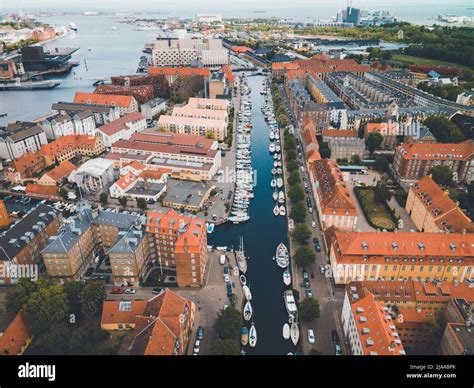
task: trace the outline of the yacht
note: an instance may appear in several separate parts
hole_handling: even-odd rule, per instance
[[[278,266],[282,268],[286,268],[288,266],[289,262],[289,255],[287,247],[282,243],[280,243],[277,248],[276,251],[276,256],[275,256],[277,263]]]
[[[241,343],[244,347],[245,346],[248,344],[249,336],[249,332],[247,328],[247,327],[244,326],[241,331]]]
[[[251,347],[255,347],[256,346],[257,338],[257,334],[255,326],[254,322],[253,324],[252,322],[249,334],[249,344]]]
[[[274,201],[277,201],[279,197],[279,195],[277,191],[274,191],[272,195]]]
[[[279,203],[282,204],[285,202],[285,195],[283,191],[279,191],[277,198]]]
[[[275,144],[274,143],[270,143],[269,147],[269,151],[270,153],[274,153],[276,149],[275,146]]]
[[[272,179],[271,183],[271,187],[274,188],[277,186],[277,181],[274,179]]]
[[[243,237],[240,237],[240,245],[239,249],[235,252],[237,264],[240,271],[245,274],[247,270],[247,259],[245,255],[243,243]]]
[[[243,285],[243,291],[245,299],[248,301],[252,300],[252,295],[250,289],[246,284],[244,287]]]
[[[292,290],[286,290],[283,295],[285,303],[285,304],[288,314],[292,315],[296,315],[297,309],[295,299]]]

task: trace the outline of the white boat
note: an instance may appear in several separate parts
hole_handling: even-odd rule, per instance
[[[271,171],[272,175],[276,175],[277,173],[277,169],[273,168]]]
[[[277,181],[274,179],[272,179],[271,184],[270,184],[272,188],[275,188],[277,184]]]
[[[278,216],[280,213],[280,207],[277,205],[276,204],[273,210],[273,214],[276,216]]]
[[[250,301],[247,301],[244,307],[243,314],[244,318],[246,321],[250,321],[251,318],[253,313],[253,309],[251,304]]]
[[[290,327],[288,323],[285,323],[283,327],[283,337],[286,341],[287,340],[290,338]]]
[[[247,270],[247,259],[245,255],[243,241],[243,237],[240,237],[240,249],[235,252],[236,256],[237,265],[238,265],[240,271],[245,274]]]
[[[275,135],[273,131],[271,131],[269,135],[269,139],[272,140],[276,139],[275,138]]]
[[[244,326],[241,331],[241,343],[244,347],[245,346],[248,344],[249,336],[249,332],[247,328],[247,327]]]
[[[243,286],[246,285],[247,280],[246,279],[245,275],[241,274],[239,278],[241,283]]]
[[[281,205],[282,204],[285,202],[285,195],[283,191],[280,191],[278,194],[278,201]]]
[[[274,201],[277,201],[278,199],[278,192],[276,191],[274,191],[272,195]]]
[[[284,205],[281,205],[279,208],[279,215],[284,216],[286,215],[286,209]]]
[[[73,31],[77,31],[78,29],[75,23],[72,22],[68,24],[68,28]]]
[[[280,176],[279,178],[277,178],[276,186],[279,188],[282,188],[283,186],[283,180]]]
[[[275,146],[275,144],[271,143],[270,143],[269,147],[269,151],[270,153],[274,153],[276,149]]]
[[[254,324],[252,323],[249,334],[249,344],[251,347],[255,347],[257,342],[257,332]]]
[[[286,286],[289,286],[291,283],[291,275],[289,269],[286,269],[283,273],[283,281]]]
[[[215,226],[215,224],[211,223],[212,224],[208,224],[207,227],[207,233],[209,234],[213,233]]]
[[[282,243],[280,243],[277,247],[276,252],[276,256],[277,265],[282,268],[286,268],[288,266],[289,262],[289,255],[287,247]]]
[[[248,215],[246,216],[234,216],[228,217],[228,220],[232,222],[237,224],[238,223],[247,221],[251,218]]]
[[[248,301],[252,300],[252,295],[250,289],[247,285],[244,285],[243,288],[243,292],[246,300]]]
[[[296,304],[292,290],[286,290],[283,295],[284,297],[285,304],[288,314],[292,315],[296,314],[297,310]]]
[[[291,339],[294,345],[296,346],[299,339],[299,328],[297,323],[295,322],[294,321],[291,325],[290,332]]]

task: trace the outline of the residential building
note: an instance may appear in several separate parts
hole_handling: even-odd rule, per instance
[[[4,330],[0,330],[0,355],[5,356],[9,356],[22,355],[26,350],[31,342],[32,336],[28,325],[21,312],[18,312],[14,318]]]
[[[456,202],[451,199],[448,192],[443,190],[429,175],[423,178],[416,183],[410,186],[406,203],[405,208],[419,231],[432,233],[449,232],[455,232],[460,233],[465,232],[474,233],[474,226],[471,219],[465,215]]]
[[[135,112],[138,112],[138,104],[136,100],[133,96],[127,95],[104,94],[76,92],[74,99],[74,103],[77,104],[98,105],[103,106],[110,106],[117,107],[121,116]]]
[[[128,140],[135,133],[145,130],[147,126],[145,117],[140,112],[135,112],[123,116],[120,118],[97,128],[97,134],[102,140],[105,147],[110,148],[115,141],[122,140]]]
[[[63,180],[67,178],[72,171],[76,170],[77,167],[69,161],[64,161],[58,165],[51,170],[45,173],[41,177],[38,182],[40,185],[51,186],[56,186],[60,184]]]
[[[33,183],[28,183],[25,188],[25,194],[30,197],[51,200],[60,200],[61,198],[59,188],[58,186],[47,186],[39,184]]]
[[[138,104],[142,104],[147,102],[154,98],[155,91],[153,85],[146,85],[132,86],[122,85],[104,84],[100,84],[95,89],[94,93],[99,94],[107,94],[128,96],[132,96],[136,100]]]
[[[155,170],[157,171],[147,170],[144,165],[143,170],[136,172],[132,170],[127,172],[123,175],[110,187],[109,191],[112,198],[119,198],[124,196],[135,199],[142,198],[149,200],[156,201],[166,192],[167,188],[166,184],[167,176],[170,171],[162,170]]]
[[[383,139],[381,144],[381,148],[390,150],[394,149],[397,142],[397,136],[402,134],[399,129],[398,123],[392,123],[385,122],[381,123],[367,123],[365,127],[364,134],[366,140],[371,133],[379,133]]]
[[[353,281],[374,280],[416,280],[462,281],[472,279],[474,260],[472,249],[474,238],[473,234],[452,233],[448,234],[432,233],[392,232],[354,232],[341,230],[334,228],[329,228],[325,233],[329,254],[329,258],[335,284],[347,284]]]
[[[331,159],[344,159],[351,160],[352,157],[357,155],[361,160],[364,159],[365,151],[365,139],[353,138],[329,137],[328,142],[328,146],[331,151]]]
[[[157,97],[145,103],[140,106],[141,113],[145,118],[147,120],[151,120],[156,116],[162,112],[166,110],[167,107],[165,99],[158,97]]]
[[[182,109],[175,108],[172,115],[160,115],[157,126],[160,130],[172,133],[183,134],[188,134],[196,136],[201,136],[223,141],[227,134],[228,120],[226,111],[217,111],[197,109],[181,108]],[[210,117],[215,117],[216,114],[224,117],[219,119],[211,118],[205,118],[205,116]]]
[[[45,132],[46,136],[48,140],[55,140],[60,137],[75,134],[75,130],[74,121],[68,114],[59,114],[59,113],[49,117],[40,123]]]
[[[47,140],[45,132],[40,126],[35,123],[23,122],[16,122],[0,129],[0,158],[14,160],[29,152],[33,153],[39,150],[42,145],[47,143]]]
[[[106,150],[100,137],[84,135],[67,135],[69,136],[64,136],[52,142],[42,146],[39,154],[44,155],[49,160],[53,160],[60,164],[61,163],[72,159],[77,156],[86,156],[93,157],[101,154]]]
[[[209,198],[211,193],[215,186],[207,183],[168,179],[167,186],[166,195],[163,199],[163,206],[169,207],[181,211],[196,212],[201,210]]]
[[[149,70],[149,73],[145,74],[136,74],[121,76],[115,76],[111,77],[112,85],[117,85],[129,87],[148,86],[152,86],[153,90],[153,96],[154,98],[158,97],[165,98],[169,97],[169,88],[171,83],[164,74],[153,74]]]
[[[67,114],[77,120],[77,123],[75,123],[77,134],[84,134],[93,135],[91,128],[90,119],[86,120],[92,114],[95,126],[99,126],[115,120],[120,117],[120,108],[111,104],[101,105],[95,104],[67,102],[59,102],[52,104],[52,111],[53,115],[58,113],[63,114]]]
[[[8,211],[5,204],[3,200],[0,200],[0,229],[4,229],[10,226],[10,219]]]
[[[19,183],[26,179],[34,177],[39,176],[42,171],[48,166],[53,165],[53,160],[39,152],[34,153],[28,152],[12,162],[8,167],[5,173],[5,177],[12,183]]]
[[[382,355],[386,356],[391,355],[404,355],[406,354],[393,320],[387,308],[377,301],[371,293],[365,296],[359,296],[355,287],[346,288],[341,318],[345,338],[348,342],[352,355]]]
[[[432,167],[439,165],[444,165],[448,166],[453,174],[453,179],[457,182],[461,181],[470,182],[474,180],[474,145],[470,139],[460,143],[451,144],[437,143],[435,144],[411,142],[396,147],[393,165],[393,169],[400,180],[405,181],[413,181],[418,180],[429,174]]]
[[[186,286],[197,287],[202,286],[204,279],[204,275],[208,260],[207,237],[207,231],[204,219],[194,217],[180,214],[174,210],[170,210],[166,213],[148,211],[145,228],[148,235],[150,246],[150,260],[159,264],[160,267],[171,268],[175,268],[178,286],[182,287]]]
[[[323,230],[333,226],[351,230],[355,228],[357,223],[358,213],[355,200],[349,188],[350,183],[345,181],[337,163],[333,160],[327,159],[314,160],[311,166],[309,173],[309,178],[315,194],[315,205],[318,212],[318,218],[321,224]]]
[[[40,203],[29,212],[18,222],[14,224],[5,232],[0,237],[0,261],[5,265],[28,264],[39,264],[41,260],[40,252],[46,245],[50,237],[56,235],[60,228],[62,222],[61,217],[52,207]],[[10,277],[7,272],[4,277],[0,277],[0,284],[13,284],[17,282],[17,277]]]

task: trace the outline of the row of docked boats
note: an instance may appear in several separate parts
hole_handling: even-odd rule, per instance
[[[239,223],[249,221],[249,211],[250,201],[254,196],[253,192],[254,176],[251,161],[251,132],[252,128],[251,111],[251,103],[250,90],[245,75],[240,76],[240,107],[238,110],[236,134],[236,151],[235,188],[232,206],[228,220],[236,224]]]

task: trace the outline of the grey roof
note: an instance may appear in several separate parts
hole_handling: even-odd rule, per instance
[[[105,210],[101,210],[96,218],[94,218],[93,223],[97,224],[108,225],[114,226],[120,229],[127,229],[138,222],[139,222],[139,216],[137,215],[113,212]]]
[[[138,182],[133,188],[127,191],[127,194],[132,195],[142,195],[153,196],[160,193],[165,187],[166,185],[163,183],[149,183],[145,184],[144,182]]]
[[[116,254],[131,253],[135,252],[136,248],[144,237],[144,232],[141,230],[129,230],[120,232],[117,238],[112,247],[108,250],[107,254]]]
[[[62,111],[66,111],[76,113],[83,111],[90,111],[93,113],[103,113],[108,114],[113,107],[114,106],[104,105],[80,104],[75,103],[71,102],[60,102],[52,104],[52,110]]]
[[[58,236],[53,239],[45,248],[42,252],[43,254],[48,253],[65,253],[69,252],[72,247],[76,244],[80,237],[89,227],[91,223],[89,219],[85,218],[81,220],[80,218],[75,217],[72,224],[66,228],[66,230]]]
[[[57,217],[57,212],[51,206],[40,204],[34,208],[22,219],[17,223],[13,225],[5,232],[0,235],[0,260],[5,261],[13,259],[24,247],[27,243],[34,235],[38,234],[40,230],[45,228],[53,219]]]
[[[212,184],[199,182],[177,180],[173,179],[167,179],[167,193],[164,202],[172,203],[178,205],[199,207],[201,204],[202,200],[205,195],[213,186]]]

